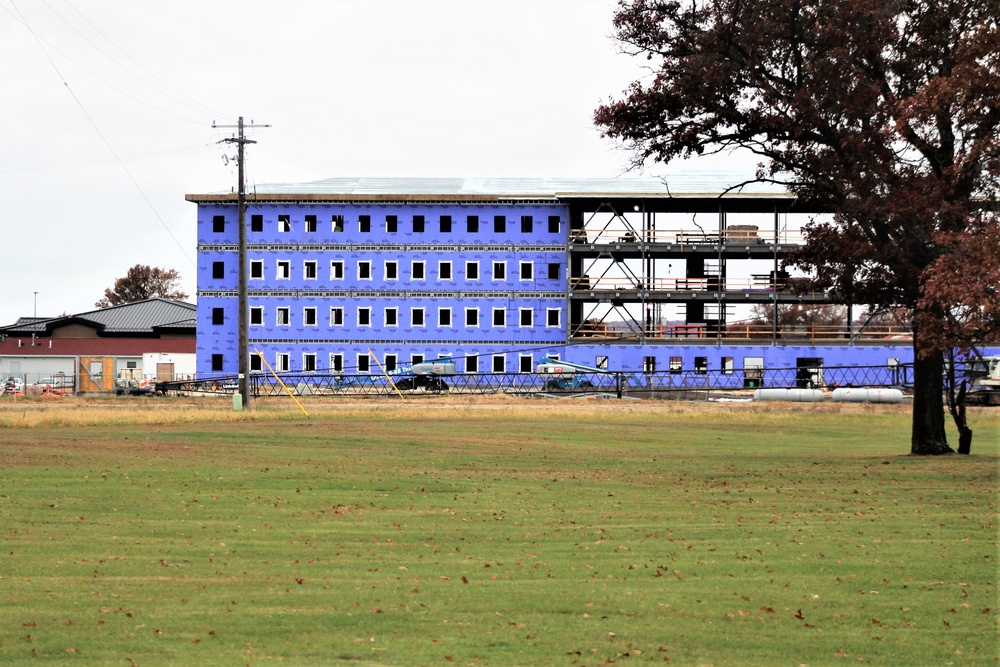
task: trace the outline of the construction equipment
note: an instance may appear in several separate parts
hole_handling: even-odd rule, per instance
[[[401,391],[410,391],[418,389],[434,392],[448,391],[448,385],[442,378],[456,375],[456,365],[449,356],[432,361],[402,366],[388,373],[397,389]]]
[[[156,392],[156,383],[153,381],[138,374],[131,369],[121,371],[114,381],[114,391],[116,395],[149,395]]]
[[[1000,406],[1000,356],[984,356],[978,359],[967,362],[967,371],[970,378],[970,388],[966,395],[966,401],[968,405]]]
[[[9,376],[2,385],[0,393],[18,395],[23,395],[24,391],[24,382],[22,378],[14,376]]]
[[[568,390],[587,389],[593,387],[593,383],[585,377],[578,377],[578,373],[593,373],[608,374],[607,369],[601,369],[565,361],[546,356],[540,359],[535,372],[540,375],[552,377],[545,382],[544,388],[551,391],[558,390]]]
[[[383,375],[376,374],[366,375],[340,376],[335,379],[334,389],[344,389],[360,383],[373,383],[384,382],[386,377],[391,378],[392,382],[399,391],[410,391],[421,389],[431,392],[441,392],[449,390],[448,384],[441,378],[457,375],[456,366],[451,357],[443,357],[435,360],[399,366]]]

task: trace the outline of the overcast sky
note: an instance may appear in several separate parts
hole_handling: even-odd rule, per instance
[[[232,147],[217,142],[232,132],[211,129],[212,122],[234,124],[238,116],[273,127],[254,131],[247,161],[249,183],[303,182],[338,176],[547,177],[612,177],[624,174],[628,155],[598,133],[591,121],[594,107],[644,75],[643,63],[621,55],[611,37],[614,0],[448,0],[444,1],[332,0],[4,0],[0,6],[0,76],[2,80],[0,146],[0,325],[34,314],[47,317],[90,311],[105,289],[136,263],[177,269],[192,303],[196,292],[196,205],[184,201],[185,194],[227,190],[237,183]],[[648,171],[647,176],[681,168],[673,165]]]

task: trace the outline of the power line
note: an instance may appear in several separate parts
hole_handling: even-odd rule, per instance
[[[37,164],[8,167],[0,167],[0,174],[50,170],[55,169],[83,167],[116,162],[115,157],[103,158],[83,159],[74,161]],[[215,150],[210,146],[205,145],[181,149],[175,149],[123,156],[124,161],[135,161],[195,154]]]
[[[170,95],[164,93],[145,81],[116,61],[94,44],[84,35],[46,3],[47,7],[96,49],[124,70],[146,85],[178,103],[203,113],[207,112],[219,117],[228,117],[225,113],[212,108],[189,96],[159,77],[132,57],[99,29],[73,5],[68,0],[64,0],[65,4],[71,8],[81,19],[128,60],[145,73],[177,94],[195,104],[191,105]]]
[[[184,117],[138,98],[116,86],[81,64],[40,35],[32,28],[28,24],[25,18],[16,7],[17,15],[11,15],[26,28],[42,49],[51,64],[55,65],[42,43],[48,46],[53,52],[57,53],[67,61],[109,88],[131,100],[154,111],[192,124],[201,125],[204,121]],[[10,14],[10,10],[3,8]]]
[[[80,108],[85,117],[126,174],[149,207],[163,228],[181,251],[183,255],[196,270],[196,263],[188,252],[183,247],[171,231],[145,192],[94,121],[65,78],[42,44],[38,36],[30,27],[15,5],[15,9],[20,17],[22,22],[36,40],[38,45],[69,93]]]

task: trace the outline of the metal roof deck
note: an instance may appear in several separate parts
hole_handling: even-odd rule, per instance
[[[145,300],[73,315],[45,319],[37,318],[20,318],[16,324],[0,328],[0,332],[29,334],[34,333],[42,334],[49,331],[54,326],[71,321],[84,322],[95,325],[105,335],[138,334],[150,334],[157,328],[193,329],[196,325],[194,319],[198,308],[193,304],[160,298],[153,298]]]
[[[517,199],[549,199],[556,200],[611,197],[616,198],[662,198],[791,199],[795,196],[775,184],[752,182],[745,173],[700,171],[654,178],[464,178],[380,177],[362,178],[340,177],[302,183],[258,184],[247,193],[249,199],[296,200],[434,200],[475,201]],[[202,203],[235,200],[236,193],[230,192],[185,195],[188,201]]]

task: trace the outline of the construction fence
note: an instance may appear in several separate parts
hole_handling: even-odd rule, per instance
[[[896,366],[863,366],[766,369],[754,368],[728,370],[633,372],[614,371],[565,373],[560,375],[541,373],[470,373],[451,376],[430,376],[296,372],[251,375],[249,384],[251,396],[261,398],[291,394],[296,396],[369,397],[391,396],[478,395],[503,393],[516,395],[535,394],[586,396],[661,398],[692,398],[731,395],[748,395],[757,388],[795,388],[832,389],[840,387],[892,387],[904,390],[912,384],[912,366],[901,364]],[[238,380],[233,376],[172,383],[164,388],[182,393],[235,393]]]

